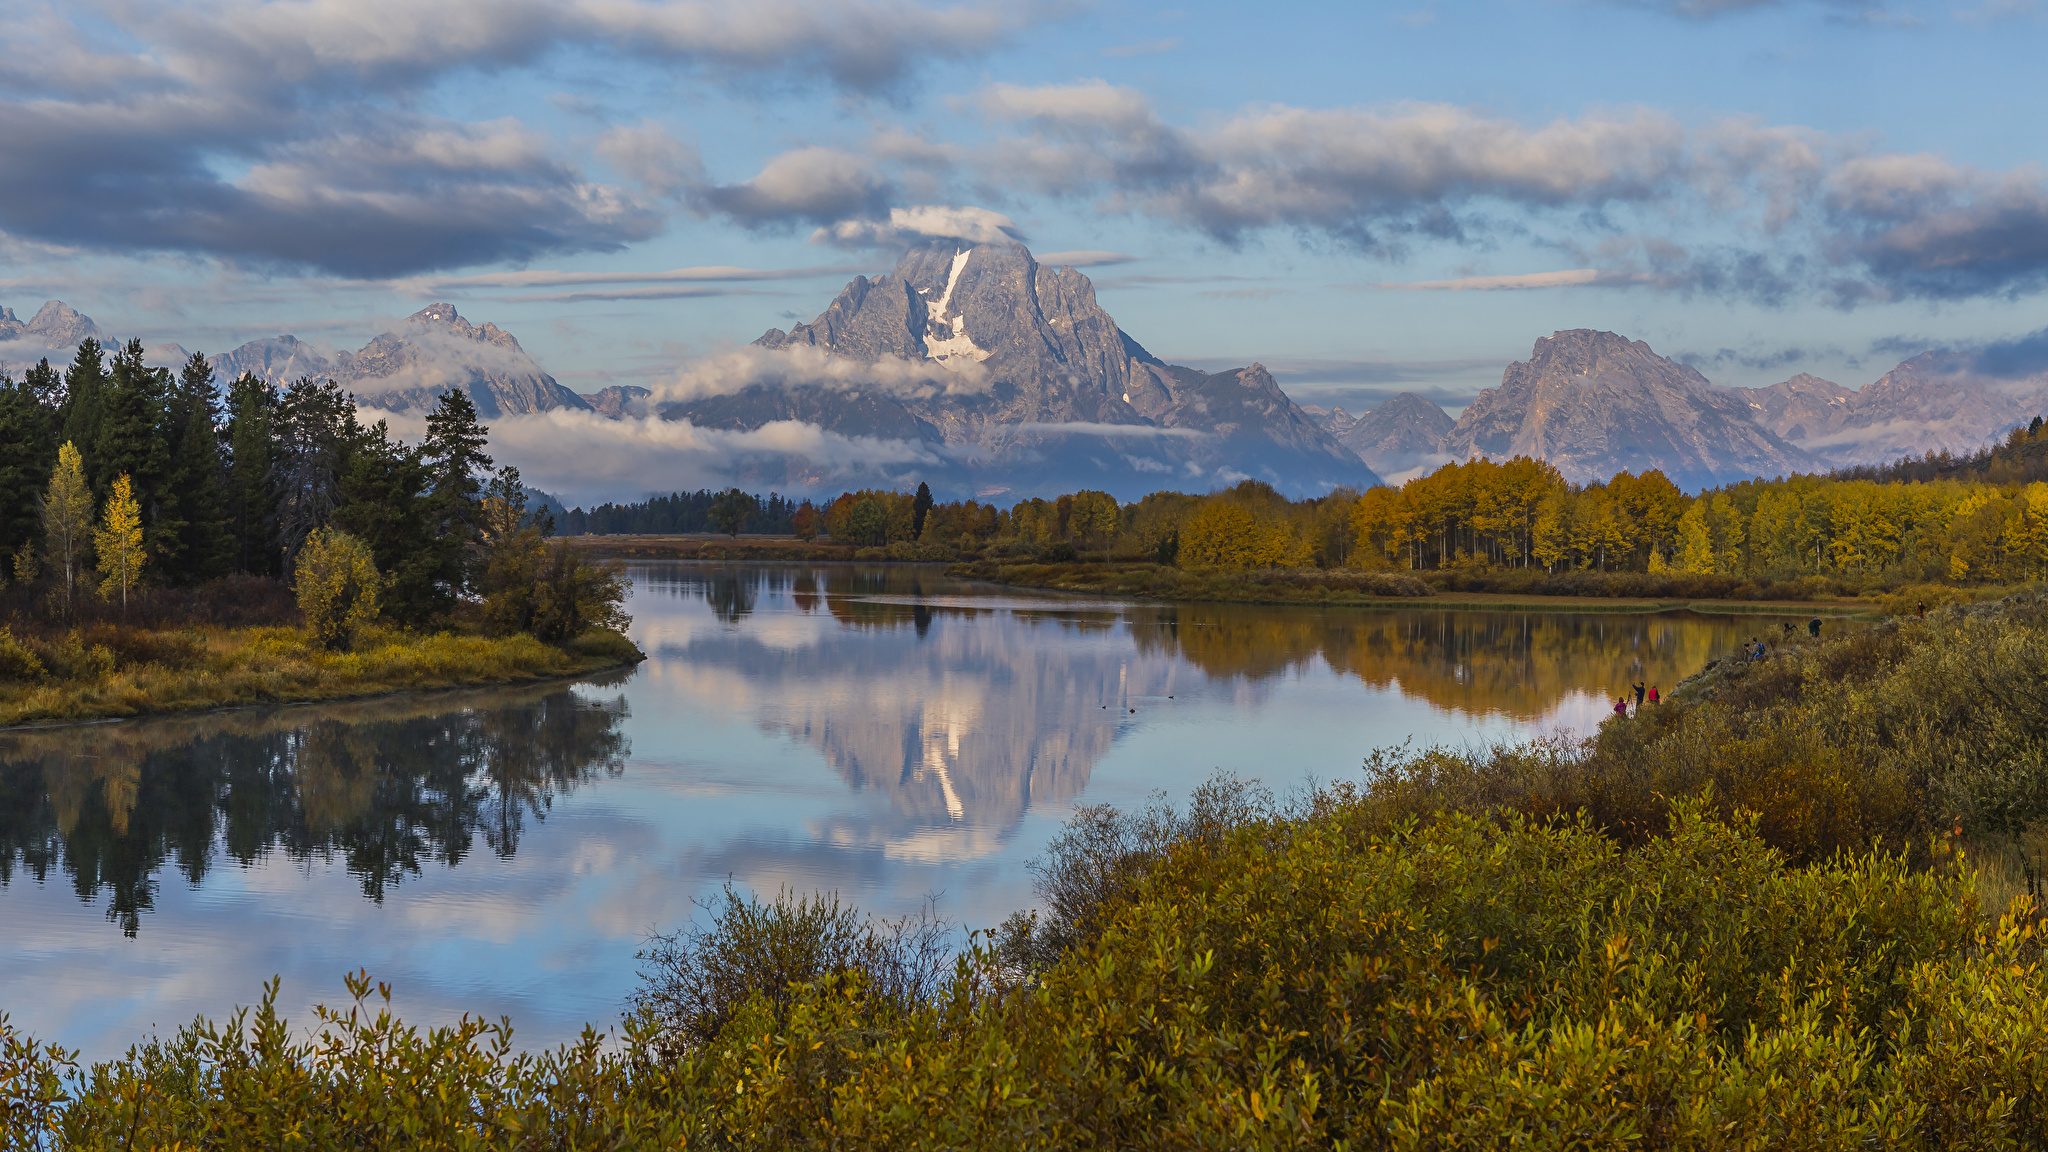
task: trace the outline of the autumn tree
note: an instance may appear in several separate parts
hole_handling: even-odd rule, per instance
[[[72,442],[67,441],[59,450],[58,462],[39,506],[46,550],[53,566],[63,573],[63,594],[66,616],[71,612],[71,595],[91,543],[93,504],[80,453]]]
[[[118,593],[125,613],[130,589],[139,582],[146,556],[140,505],[134,495],[130,475],[121,472],[113,481],[100,524],[94,534],[94,542],[102,578],[100,589],[101,595],[111,600]]]

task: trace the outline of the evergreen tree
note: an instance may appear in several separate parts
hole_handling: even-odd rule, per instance
[[[73,364],[65,371],[60,416],[60,438],[75,445],[96,446],[99,437],[102,397],[107,381],[102,347],[96,339],[88,338],[77,347]]]
[[[487,474],[493,462],[484,452],[488,429],[479,423],[475,406],[466,392],[453,388],[441,395],[435,409],[429,414],[423,454],[432,472],[441,568],[439,577],[455,596],[467,587],[471,570],[477,563],[483,490],[481,477]]]
[[[246,371],[229,386],[225,439],[228,453],[225,492],[234,569],[258,575],[281,574],[275,542],[276,497],[273,484],[274,424],[280,401],[276,388]]]
[[[432,471],[418,448],[409,448],[390,439],[386,422],[380,421],[363,435],[352,451],[342,481],[340,503],[333,515],[333,524],[369,547],[376,567],[389,581],[381,599],[384,614],[402,623],[416,625],[449,611],[453,605],[453,590],[445,583],[442,547],[436,535],[436,504],[432,494]]]
[[[333,380],[318,384],[309,376],[290,384],[278,408],[274,425],[274,453],[271,470],[272,485],[276,496],[276,538],[286,571],[309,532],[328,526],[341,500],[341,482],[350,450],[362,436],[352,400]]]
[[[167,555],[176,548],[183,526],[179,495],[171,486],[171,452],[165,433],[167,401],[171,390],[171,372],[145,365],[142,342],[131,339],[110,363],[101,396],[101,413],[96,446],[87,458],[88,478],[97,499],[110,497],[115,477],[129,475],[132,494],[140,511],[146,549],[152,554]]]
[[[0,561],[8,560],[33,544],[40,530],[36,501],[55,463],[55,413],[45,405],[37,386],[36,371],[31,369],[30,378],[17,385],[4,373],[0,373]]]
[[[184,366],[169,404],[167,423],[172,452],[169,488],[176,495],[182,522],[173,547],[166,551],[164,566],[167,580],[195,583],[224,575],[233,563],[233,550],[220,449],[220,413],[212,370],[203,353],[194,353]]]
[[[912,507],[912,539],[921,539],[927,517],[934,503],[934,499],[927,483],[920,481],[914,497]]]

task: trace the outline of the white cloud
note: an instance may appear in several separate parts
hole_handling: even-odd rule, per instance
[[[744,346],[685,365],[673,378],[653,384],[652,404],[736,393],[755,387],[778,389],[817,388],[843,392],[876,392],[896,398],[913,398],[940,394],[963,395],[987,391],[990,381],[981,364],[960,358],[945,363],[891,359],[870,363],[832,355],[814,347],[799,345],[777,349]]]
[[[815,231],[809,241],[849,248],[900,248],[931,239],[954,239],[976,244],[1017,243],[1022,237],[1011,218],[979,207],[926,205],[890,209],[886,221],[866,219],[844,220]]]

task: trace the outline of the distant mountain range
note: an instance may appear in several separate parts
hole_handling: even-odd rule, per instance
[[[1127,498],[1163,488],[1203,490],[1253,476],[1297,495],[1408,477],[1453,459],[1530,455],[1547,459],[1577,483],[1655,467],[1689,490],[1748,478],[1889,461],[1930,451],[1969,452],[2048,408],[2048,375],[1997,375],[1969,351],[1930,351],[1907,360],[1859,391],[1804,373],[1763,389],[1726,388],[1622,335],[1579,328],[1547,336],[1454,419],[1426,397],[1403,392],[1361,415],[1295,404],[1261,364],[1211,374],[1159,360],[1100,308],[1085,274],[1040,265],[1022,245],[937,242],[911,249],[887,277],[856,277],[813,322],[769,331],[745,349],[692,366],[660,389],[618,385],[585,396],[560,385],[503,328],[472,324],[447,303],[430,305],[354,352],[332,350],[282,334],[211,358],[222,380],[247,372],[279,385],[302,376],[336,379],[368,406],[420,411],[451,387],[470,393],[486,421],[565,409],[600,419],[684,421],[713,433],[759,436],[772,447],[737,457],[737,482],[796,491],[842,484],[931,482],[941,492],[1020,496],[1097,486]],[[27,323],[0,307],[0,365],[14,366],[104,335],[90,317],[50,300]],[[901,447],[858,477],[831,456],[832,443]],[[171,364],[187,355],[178,345],[151,346],[151,361]],[[808,425],[811,442],[774,431]]]

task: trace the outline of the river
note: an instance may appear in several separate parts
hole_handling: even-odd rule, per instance
[[[311,1004],[341,1000],[341,974],[362,967],[394,986],[394,1005],[414,1022],[511,1015],[522,1045],[546,1045],[615,1021],[636,980],[635,952],[648,933],[678,926],[727,881],[754,892],[829,890],[877,914],[913,913],[927,900],[964,927],[989,927],[1032,900],[1026,864],[1081,803],[1139,807],[1156,791],[1175,799],[1218,770],[1261,780],[1278,792],[1359,777],[1362,758],[1376,746],[1484,743],[1596,726],[1631,681],[1669,686],[1777,622],[1753,617],[1138,604],[954,582],[928,567],[675,565],[633,565],[632,634],[650,658],[634,671],[588,681],[0,733],[0,1008],[24,1031],[104,1059],[145,1035],[254,1001],[273,974],[284,979],[280,1005],[302,1023]]]

